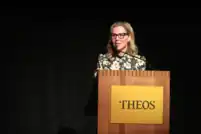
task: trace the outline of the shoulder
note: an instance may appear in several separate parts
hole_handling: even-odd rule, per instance
[[[138,54],[139,55],[129,56],[131,55],[127,56],[131,59],[135,60],[137,62],[142,62],[146,63],[146,57]]]
[[[100,53],[98,56],[98,60],[100,61],[104,60],[109,59],[113,56],[112,55],[108,53]]]
[[[135,69],[136,68],[138,70],[145,70],[146,68],[146,57],[141,55],[133,55],[135,56],[130,56],[130,57],[132,60],[131,59],[132,63],[132,67],[133,65]]]
[[[98,59],[100,59],[106,57],[106,54],[101,53],[98,55]]]
[[[97,56],[100,57],[106,57],[113,56],[109,53],[101,53]]]
[[[134,58],[142,62],[146,62],[146,57],[141,55],[135,55],[136,58]]]

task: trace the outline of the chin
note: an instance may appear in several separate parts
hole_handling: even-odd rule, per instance
[[[124,49],[124,47],[117,47],[117,50],[120,51]]]

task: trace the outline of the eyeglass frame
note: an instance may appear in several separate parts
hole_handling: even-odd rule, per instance
[[[124,37],[130,35],[127,33],[118,33],[120,34],[111,33],[111,38],[115,38],[115,40],[117,36],[119,39],[124,39]]]

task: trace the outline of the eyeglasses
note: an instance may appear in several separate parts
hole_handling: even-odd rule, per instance
[[[128,33],[123,33],[115,34],[113,33],[111,34],[112,38],[116,38],[118,35],[118,38],[123,39],[124,37],[128,35]]]

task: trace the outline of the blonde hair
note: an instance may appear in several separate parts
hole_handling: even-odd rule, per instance
[[[135,34],[133,29],[130,23],[123,21],[120,21],[113,23],[110,28],[110,33],[111,33],[114,27],[121,26],[126,30],[128,34],[131,38],[129,42],[128,41],[128,46],[127,53],[128,53],[132,55],[137,55],[138,53],[138,48],[135,41]],[[114,49],[113,44],[111,40],[111,36],[110,38],[107,45],[107,49],[108,53],[114,54],[112,53],[114,53]]]

